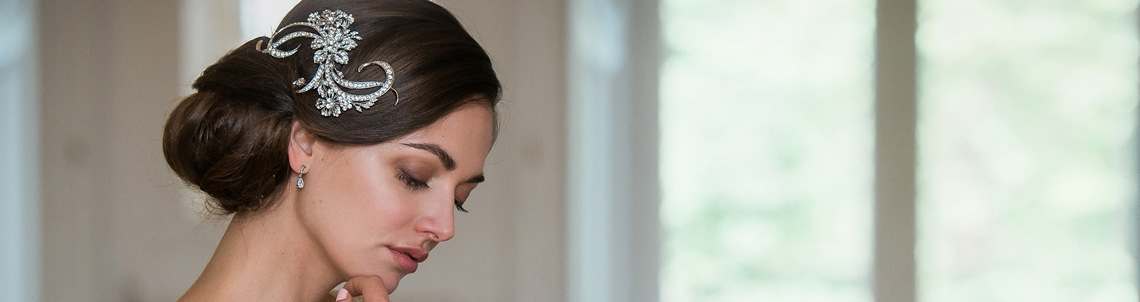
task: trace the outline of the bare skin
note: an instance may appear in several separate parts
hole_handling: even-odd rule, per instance
[[[389,142],[365,146],[339,146],[317,139],[298,123],[294,123],[289,146],[289,159],[294,176],[305,168],[305,188],[298,190],[289,181],[271,207],[256,212],[235,214],[210,261],[197,280],[179,301],[332,301],[328,291],[342,281],[349,281],[346,289],[354,296],[364,296],[367,302],[386,301],[403,277],[412,274],[433,248],[455,236],[454,217],[457,204],[462,205],[483,177],[483,166],[493,141],[493,114],[484,102],[475,102],[463,106],[430,125]]]

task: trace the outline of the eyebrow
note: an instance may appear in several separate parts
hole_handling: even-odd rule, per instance
[[[412,148],[423,150],[431,153],[437,156],[441,162],[448,171],[453,171],[456,167],[456,163],[446,150],[437,145],[433,144],[407,143],[402,144]],[[486,178],[485,178],[484,174],[479,174],[468,179],[463,183],[472,183],[476,184],[484,182]]]
[[[448,171],[452,171],[456,168],[456,164],[452,157],[443,149],[440,146],[433,144],[405,143],[403,145],[414,148],[430,152],[437,156],[441,162]]]

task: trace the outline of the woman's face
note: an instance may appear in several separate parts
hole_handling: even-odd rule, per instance
[[[297,192],[297,214],[304,228],[323,250],[336,269],[346,276],[375,275],[380,277],[389,291],[394,291],[400,279],[416,270],[417,263],[424,260],[432,249],[455,236],[454,215],[459,209],[457,204],[470,209],[471,204],[464,204],[472,191],[483,179],[483,165],[492,144],[492,113],[485,103],[469,103],[430,125],[393,141],[367,146],[332,146],[318,142],[313,144],[304,189]]]

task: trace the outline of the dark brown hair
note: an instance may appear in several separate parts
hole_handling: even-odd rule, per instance
[[[212,208],[224,214],[261,209],[283,188],[291,174],[287,150],[292,121],[296,121],[323,141],[347,145],[369,145],[388,141],[429,125],[465,103],[486,101],[494,114],[501,87],[487,54],[447,10],[427,0],[360,0],[322,1],[304,0],[282,20],[282,25],[304,21],[310,13],[325,10],[341,10],[353,15],[356,22],[350,27],[362,36],[358,46],[350,52],[350,62],[340,67],[346,79],[380,81],[386,78],[381,68],[368,68],[359,73],[354,67],[366,62],[380,60],[390,62],[395,72],[394,89],[398,91],[400,105],[394,106],[396,92],[382,95],[373,107],[362,112],[350,110],[337,117],[324,117],[316,107],[316,91],[297,94],[291,82],[299,78],[309,79],[316,68],[309,39],[297,39],[278,48],[289,49],[300,46],[299,52],[282,60],[256,50],[260,38],[245,43],[206,69],[193,85],[197,92],[182,100],[169,116],[164,130],[163,149],[167,163],[180,178],[214,198]]]

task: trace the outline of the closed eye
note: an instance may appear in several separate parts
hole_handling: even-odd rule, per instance
[[[400,169],[397,174],[397,178],[406,185],[409,189],[413,191],[417,191],[426,189],[430,188],[426,182],[414,178],[409,173],[402,169]]]

